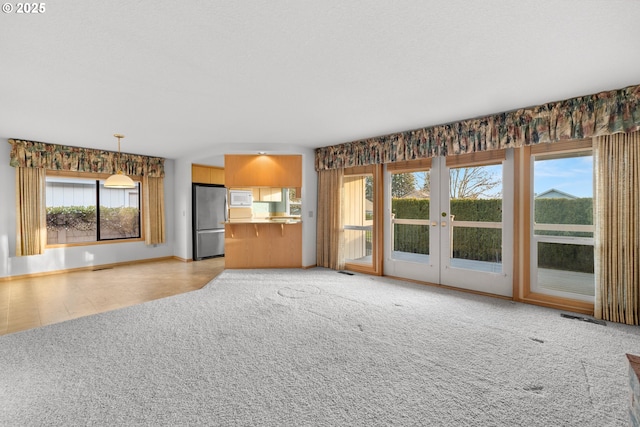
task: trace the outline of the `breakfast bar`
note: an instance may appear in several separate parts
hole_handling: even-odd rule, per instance
[[[229,192],[229,215],[224,225],[225,229],[225,269],[275,268],[302,268],[302,224],[299,206],[295,209],[296,201],[300,198],[302,183],[302,164],[300,155],[240,155],[226,154],[225,159],[225,185]]]
[[[225,223],[225,267],[238,269],[245,268],[300,268],[302,264],[301,248],[302,240],[302,228],[300,219],[261,219],[257,220],[231,220]]]

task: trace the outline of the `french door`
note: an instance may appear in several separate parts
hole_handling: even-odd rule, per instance
[[[387,275],[510,297],[513,291],[513,160],[511,151],[486,152],[478,156],[435,157],[431,159],[388,166],[384,179],[385,200],[384,213],[385,226],[384,273]]]

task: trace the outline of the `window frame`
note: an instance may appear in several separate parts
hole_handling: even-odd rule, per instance
[[[373,214],[372,237],[372,264],[365,264],[345,262],[345,269],[357,272],[381,276],[383,273],[383,208],[383,193],[382,170],[383,166],[382,164],[364,166],[347,168],[344,169],[344,176],[372,175],[373,183]]]
[[[285,195],[285,214],[288,216],[302,216],[302,200],[299,188],[293,188],[296,194],[296,198],[291,198],[291,192],[292,188],[286,188]],[[300,211],[300,215],[291,214],[291,206],[297,206]],[[296,199],[298,201],[292,201]]]
[[[555,232],[558,231],[557,226],[568,225],[572,226],[585,227],[573,223],[569,224],[539,224],[535,222],[536,211],[535,206],[536,193],[532,183],[531,196],[532,200],[531,207],[531,221],[529,234],[530,242],[530,254],[529,258],[530,266],[530,272],[529,285],[532,293],[562,297],[593,303],[595,300],[595,296],[589,296],[551,288],[545,288],[539,281],[538,275],[541,268],[537,265],[539,260],[538,247],[539,244],[584,246],[595,248],[595,221],[590,226],[591,237],[579,236],[565,236],[539,233],[538,231],[545,231],[545,228],[538,228],[538,226],[556,226]],[[593,156],[593,150],[590,146],[589,148],[564,150],[558,151],[543,151],[532,149],[530,160],[532,165],[531,176],[535,179],[535,161],[556,160],[570,158],[574,159],[583,156]],[[595,194],[592,194],[592,200],[595,201]]]
[[[592,314],[594,306],[592,302],[583,301],[576,299],[534,292],[531,288],[531,245],[532,235],[531,231],[533,223],[532,210],[533,197],[532,164],[533,157],[548,154],[568,153],[592,149],[593,144],[591,139],[561,141],[553,144],[543,144],[521,147],[516,158],[516,175],[515,182],[517,182],[514,209],[514,217],[516,221],[514,235],[516,241],[514,247],[514,259],[517,260],[514,266],[513,300],[517,301],[588,314]]]

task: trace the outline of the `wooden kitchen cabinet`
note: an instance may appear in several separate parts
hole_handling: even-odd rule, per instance
[[[223,168],[192,164],[192,182],[195,183],[214,184],[225,185],[225,173]]]
[[[225,155],[225,185],[228,187],[274,187],[279,188],[298,187],[302,187],[302,155]]]
[[[269,223],[226,223],[225,228],[225,268],[233,269],[254,268],[300,268],[302,264],[301,246],[302,242],[302,223],[289,224]]]
[[[259,188],[259,201],[270,202],[282,202],[282,188]]]
[[[252,192],[254,202],[282,202],[282,189],[280,188],[253,187],[251,190]]]

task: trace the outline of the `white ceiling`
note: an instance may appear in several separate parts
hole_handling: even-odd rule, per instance
[[[349,0],[128,1],[61,0],[45,2],[44,14],[0,13],[0,138],[15,138],[111,150],[118,149],[113,133],[124,133],[121,151],[173,158],[203,152],[215,145],[226,145],[231,153],[238,144],[283,144],[318,147],[453,121],[640,84],[640,0]]]

